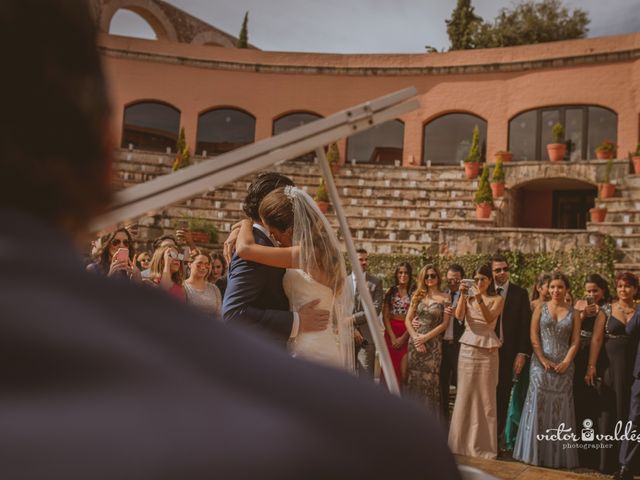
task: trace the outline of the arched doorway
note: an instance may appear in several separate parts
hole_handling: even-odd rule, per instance
[[[254,142],[256,120],[254,116],[242,110],[232,107],[223,107],[209,110],[200,114],[198,120],[196,153],[201,154],[206,151],[208,156],[217,156]]]
[[[121,148],[126,148],[130,145],[137,149],[155,151],[164,151],[168,149],[175,151],[180,125],[180,110],[167,103],[154,100],[134,102],[125,108],[124,114],[122,140]]]
[[[313,112],[305,111],[297,111],[281,115],[273,121],[272,133],[274,136],[323,118],[322,116]],[[295,158],[294,160],[299,161],[312,162],[315,157],[315,152],[310,152]]]
[[[348,138],[347,142],[347,160],[351,162],[377,164],[393,165],[396,161],[402,162],[403,156],[404,132],[404,123],[399,120],[391,120],[384,123],[359,133],[357,133]]]
[[[540,178],[519,185],[511,190],[511,226],[522,228],[577,229],[585,229],[589,216],[589,209],[593,207],[597,193],[597,189],[595,185],[583,180],[568,178]]]

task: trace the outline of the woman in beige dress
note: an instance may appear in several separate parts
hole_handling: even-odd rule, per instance
[[[498,449],[496,390],[498,379],[498,349],[501,344],[495,332],[496,323],[503,306],[503,298],[496,294],[493,285],[490,265],[482,265],[473,272],[475,286],[470,290],[468,285],[463,282],[460,287],[460,298],[456,306],[455,318],[464,319],[466,327],[460,341],[457,393],[449,433],[449,445],[454,454],[495,459]]]

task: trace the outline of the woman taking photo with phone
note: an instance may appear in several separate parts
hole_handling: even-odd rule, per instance
[[[150,278],[144,281],[161,288],[180,300],[186,301],[186,295],[183,286],[183,276],[182,259],[175,247],[170,245],[166,245],[160,247],[155,251],[151,261],[150,270]]]
[[[102,238],[101,247],[98,251],[96,261],[88,265],[86,269],[87,271],[110,277],[140,278],[140,272],[133,263],[134,255],[132,238],[130,234],[124,227]]]
[[[503,298],[495,292],[491,266],[487,263],[475,269],[473,279],[474,286],[470,287],[469,282],[462,280],[460,287],[460,296],[456,307],[455,318],[464,319],[466,328],[460,339],[460,350],[458,364],[458,381],[456,398],[449,433],[449,446],[455,454],[492,459],[496,459],[498,451],[497,408],[496,390],[499,374],[499,361],[498,348],[502,345],[495,332],[496,322],[503,309]]]

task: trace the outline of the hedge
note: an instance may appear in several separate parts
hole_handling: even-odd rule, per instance
[[[510,268],[510,279],[515,283],[531,291],[537,277],[541,272],[551,272],[559,270],[565,273],[569,278],[573,295],[577,298],[584,295],[584,282],[587,276],[592,273],[598,273],[608,279],[611,291],[615,292],[613,280],[615,275],[614,265],[615,245],[613,240],[607,236],[601,247],[578,247],[569,252],[546,252],[531,254],[518,251],[500,251],[508,260]],[[448,264],[457,263],[463,266],[467,278],[471,278],[475,267],[489,260],[490,254],[450,256],[430,255],[425,251],[419,255],[369,254],[369,273],[381,277],[386,288],[392,285],[392,279],[396,266],[401,262],[408,262],[413,268],[414,281],[420,269],[426,264],[435,264],[444,278]]]

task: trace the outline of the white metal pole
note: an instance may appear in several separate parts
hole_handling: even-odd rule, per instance
[[[323,148],[316,148],[316,154],[328,192],[345,241],[348,255],[356,280],[356,285],[360,295],[369,328],[379,355],[380,362],[389,391],[399,396],[399,386],[388,350],[385,343],[377,313],[371,296],[367,286],[365,277],[359,262],[345,213],[340,202],[340,199],[330,167]]]

